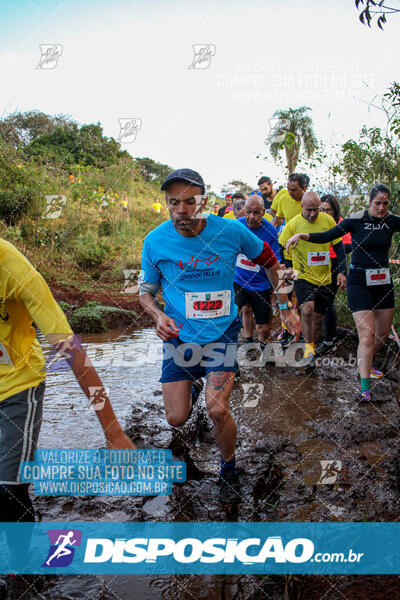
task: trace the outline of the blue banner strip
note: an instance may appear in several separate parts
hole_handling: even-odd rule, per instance
[[[38,523],[0,523],[0,549],[2,573],[59,574],[308,574],[400,574],[400,523],[264,523],[198,522],[194,523],[68,522],[42,522]]]

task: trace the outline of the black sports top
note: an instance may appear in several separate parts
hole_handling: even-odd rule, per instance
[[[400,231],[400,217],[389,213],[382,218],[372,217],[367,209],[354,214],[349,217],[344,219],[337,225],[328,231],[321,233],[311,233],[309,237],[309,241],[315,243],[323,243],[334,240],[348,232],[351,232],[352,242],[352,265],[361,268],[380,268],[388,266],[388,254],[390,247],[393,234]]]

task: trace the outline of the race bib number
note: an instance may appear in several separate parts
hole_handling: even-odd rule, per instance
[[[0,344],[0,364],[4,364],[13,366],[13,364],[9,355],[5,347],[1,342]]]
[[[325,265],[331,264],[330,263],[330,252],[328,251],[323,251],[319,252],[308,252],[307,255],[307,262],[308,266]]]
[[[185,292],[185,298],[186,318],[207,319],[220,317],[229,315],[231,306],[231,290],[221,290],[223,291],[203,292],[196,293],[190,292]]]
[[[236,266],[249,271],[259,272],[260,270],[260,265],[256,265],[243,254],[238,254],[236,262]]]
[[[384,268],[380,269],[366,269],[366,280],[367,286],[382,285],[390,283],[390,272],[388,268]]]

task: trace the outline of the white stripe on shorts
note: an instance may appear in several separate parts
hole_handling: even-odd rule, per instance
[[[33,442],[34,434],[34,430],[36,419],[36,411],[37,413],[38,402],[36,398],[37,387],[33,389],[32,397],[33,395],[32,403],[33,407],[31,421],[29,428],[29,442],[27,450],[27,452],[25,460],[29,460],[31,454]]]
[[[31,433],[30,429],[32,428],[30,426],[32,414],[34,409],[32,401],[32,396],[35,388],[29,388],[28,394],[27,405],[27,417],[25,421],[23,437],[23,447],[20,460],[18,471],[17,481],[21,482],[20,477],[20,469],[21,463],[26,460],[27,452],[29,444],[29,437]]]

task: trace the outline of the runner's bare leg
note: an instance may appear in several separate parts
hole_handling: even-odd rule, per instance
[[[305,341],[309,343],[314,343],[314,333],[315,329],[314,325],[315,323],[314,318],[315,314],[314,309],[314,301],[307,301],[301,305],[301,327]]]
[[[169,382],[162,384],[163,397],[167,420],[170,425],[176,427],[183,425],[188,419],[192,405],[191,398],[191,389],[193,384],[193,380],[183,380],[179,381]]]
[[[221,453],[222,457],[225,461],[231,461],[234,456],[236,444],[237,432],[236,425],[230,412],[229,401],[234,382],[235,373],[226,371],[216,371],[208,374],[205,392],[205,398],[207,410],[210,417],[214,424],[214,429],[215,437]]]
[[[253,313],[252,309],[250,305],[244,305],[241,310],[241,314],[245,338],[254,337],[254,320]]]
[[[353,312],[353,318],[356,324],[359,341],[357,355],[359,372],[361,378],[369,378],[373,360],[373,352],[375,336],[375,321],[373,311],[368,310]]]
[[[374,357],[383,346],[390,332],[393,318],[394,309],[378,309],[373,311],[375,319],[375,328],[374,351]]]

